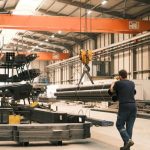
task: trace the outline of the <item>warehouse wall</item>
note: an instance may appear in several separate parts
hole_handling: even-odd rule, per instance
[[[148,79],[148,78],[150,74],[149,71],[150,73],[150,47],[149,45],[145,45],[135,49],[125,49],[124,47],[124,51],[122,51],[118,53],[113,56],[113,60],[110,62],[114,64],[114,69],[113,73],[116,74],[117,74],[120,69],[125,69],[127,70],[129,74],[129,78],[134,78],[131,76],[131,72],[134,71],[135,77],[136,75],[135,79]],[[113,43],[114,40],[114,44],[115,43],[123,41],[132,37],[134,36],[130,34],[114,34],[110,39],[110,35],[106,35],[108,36],[101,34],[98,38],[97,44],[98,42],[98,48],[100,48],[99,46],[103,47],[107,46],[112,43]],[[133,65],[133,50],[135,51],[136,61],[136,66],[134,69],[132,65]]]
[[[97,38],[97,48],[101,48],[109,45],[112,43],[112,34],[104,33],[100,34]]]
[[[113,56],[109,54],[107,55],[104,56],[106,57],[101,57],[99,58],[101,62],[106,62],[106,60],[109,65],[110,66],[106,65],[105,66],[105,71],[107,75],[116,74],[119,72],[117,71],[123,68],[127,70],[129,72],[130,69],[131,71],[130,65],[131,67],[131,53],[129,49],[127,52],[123,52],[113,55]],[[97,48],[101,48],[109,46],[111,44],[121,42],[132,37],[132,35],[130,34],[108,34],[102,33],[104,34],[100,34],[97,39]],[[93,67],[93,75],[97,75],[96,74],[97,69],[98,69],[100,73],[102,70],[99,66],[97,67],[94,64]],[[106,71],[109,69],[111,71]],[[110,69],[113,68],[113,70]]]
[[[123,51],[114,55],[114,72],[112,73],[117,74],[120,69],[126,69],[128,73],[132,73],[131,72],[131,49],[126,50],[125,48],[125,51]],[[132,35],[130,34],[114,34],[114,43],[122,42],[123,41],[128,39],[132,37]],[[131,77],[130,74],[129,74],[129,78]]]
[[[136,79],[149,79],[150,75],[150,45],[146,45],[142,46],[136,50],[136,60],[137,58],[136,68],[137,72],[136,70]],[[141,18],[144,20],[150,20],[150,15],[148,16],[142,18],[141,16]]]

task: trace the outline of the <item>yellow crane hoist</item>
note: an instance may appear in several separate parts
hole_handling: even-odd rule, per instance
[[[92,60],[92,56],[93,54],[92,50],[81,50],[80,53],[80,60],[81,60],[83,64],[90,64],[88,63]]]
[[[89,78],[92,84],[94,84],[94,83],[89,73],[90,69],[90,67],[88,65],[91,60],[92,62],[92,57],[93,53],[92,50],[82,50],[81,49],[80,54],[79,56],[81,61],[84,65],[84,69],[80,79],[79,84],[80,84],[84,75],[85,75],[86,73]]]

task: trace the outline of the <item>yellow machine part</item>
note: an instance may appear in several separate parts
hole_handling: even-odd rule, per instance
[[[80,59],[84,65],[86,62],[86,56],[85,58],[86,54],[86,51],[85,50],[81,50],[80,53]]]
[[[93,54],[92,50],[81,50],[80,53],[80,60],[81,60],[83,64],[90,64],[88,63],[92,60],[92,56]]]
[[[21,116],[19,115],[9,115],[9,124],[20,124],[21,118]]]
[[[36,101],[32,103],[31,102],[30,107],[32,107],[33,108],[39,105],[40,104]]]
[[[92,61],[93,51],[91,50],[87,50],[88,52],[88,57],[89,61]]]

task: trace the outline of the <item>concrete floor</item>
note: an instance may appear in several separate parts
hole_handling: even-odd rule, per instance
[[[22,147],[13,142],[0,142],[0,149],[5,150],[11,150],[9,149],[17,150],[21,149],[22,150],[26,149],[31,150],[38,150],[42,149],[47,150],[119,150],[119,147],[123,144],[122,142],[119,134],[115,127],[115,126],[111,127],[92,127],[91,130],[91,138],[89,139],[81,140],[77,140],[73,141],[63,142],[63,146],[53,146],[47,142],[33,143],[32,143],[27,147]],[[137,119],[135,123],[134,133],[133,135],[133,139],[135,143],[131,150],[150,150],[150,120],[142,119]],[[82,108],[82,105],[68,105],[60,103],[58,104],[57,104],[59,112],[60,111],[65,111],[73,113],[78,113],[82,114],[83,113],[89,115],[89,109]],[[97,112],[91,111],[90,114],[91,117],[107,120],[114,121],[116,120],[116,114]]]

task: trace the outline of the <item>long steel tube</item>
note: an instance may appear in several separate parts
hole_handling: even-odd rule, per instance
[[[88,85],[82,86],[84,85],[80,86],[69,87],[63,88],[59,88],[58,87],[57,92],[67,91],[71,91],[82,90],[88,90],[101,89],[109,89],[111,85],[112,84],[106,84],[102,85]]]
[[[99,90],[83,90],[79,91],[81,90],[73,91],[69,91],[57,92],[56,91],[55,96],[63,96],[68,97],[66,96],[77,97],[86,97],[84,96],[89,97],[95,97],[93,96],[104,97],[109,96],[108,93],[108,89],[103,89]]]
[[[85,101],[88,102],[86,101],[90,102],[93,101],[91,102],[96,101],[112,101],[111,97],[57,97],[57,100],[62,100],[75,101]]]
[[[97,90],[83,90],[69,91],[65,91],[57,92],[54,94],[58,100],[63,100],[78,101],[111,101],[111,97],[108,92],[108,89],[97,89],[99,90],[95,89]]]

